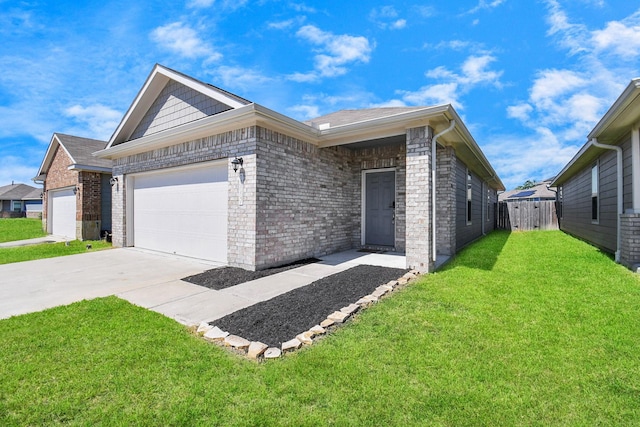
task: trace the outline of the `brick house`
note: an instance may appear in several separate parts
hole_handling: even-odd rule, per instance
[[[432,272],[437,259],[447,258],[465,245],[493,229],[497,192],[505,188],[464,124],[451,105],[341,111],[303,123],[165,67],[156,65],[103,151],[96,153],[97,157],[113,160],[113,242],[115,246],[133,246],[211,260],[249,269],[261,269],[295,260],[355,248],[375,248],[405,253],[408,267]]]
[[[587,142],[555,178],[552,184],[558,188],[559,218],[561,230],[587,241],[599,248],[615,255],[616,261],[635,270],[640,266],[640,79],[633,79],[589,134]]]
[[[42,214],[43,228],[49,233],[79,240],[97,240],[111,229],[111,161],[94,157],[92,153],[105,148],[107,142],[61,134],[54,133],[37,175],[34,181],[43,183],[43,205]]]

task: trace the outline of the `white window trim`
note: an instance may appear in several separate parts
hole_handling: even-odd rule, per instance
[[[591,210],[591,224],[599,224],[600,214],[600,165],[598,159],[591,167],[591,204],[590,202]],[[594,168],[597,174],[596,193],[593,192],[593,184],[594,186],[593,180]],[[594,193],[596,198],[596,219],[593,218],[593,201]]]
[[[473,222],[471,218],[472,216],[472,209],[470,209],[470,203],[473,204],[473,198],[472,194],[473,190],[473,179],[470,170],[466,167],[466,184],[465,188],[466,206],[465,212],[466,214],[466,226],[472,225]],[[471,193],[468,191],[471,190]]]

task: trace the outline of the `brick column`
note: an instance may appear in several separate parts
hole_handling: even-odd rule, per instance
[[[406,172],[406,252],[407,266],[423,272],[429,272],[433,270],[433,264],[431,250],[431,185],[431,143],[433,131],[429,126],[407,129]]]
[[[621,221],[621,238],[620,259],[620,263],[628,268],[634,269],[634,270],[640,267],[640,213],[633,213],[629,214],[622,214],[620,219]]]
[[[113,178],[118,180],[112,187],[112,243],[114,247],[124,247],[126,242],[126,191],[125,178],[123,174],[117,174],[115,170],[114,171]]]
[[[437,252],[442,255],[453,256],[456,252],[456,164],[457,160],[453,147],[438,148],[436,154],[436,175],[437,179],[436,188],[436,232]]]

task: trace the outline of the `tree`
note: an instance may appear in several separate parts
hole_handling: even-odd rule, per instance
[[[536,182],[531,180],[526,180],[525,183],[515,188],[517,190],[525,190],[533,187],[537,185],[537,183]]]

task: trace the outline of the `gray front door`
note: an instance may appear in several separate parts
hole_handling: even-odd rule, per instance
[[[378,172],[365,174],[365,244],[372,245],[391,246],[395,246],[395,219],[394,215],[395,211],[395,171],[389,171],[387,172]]]

